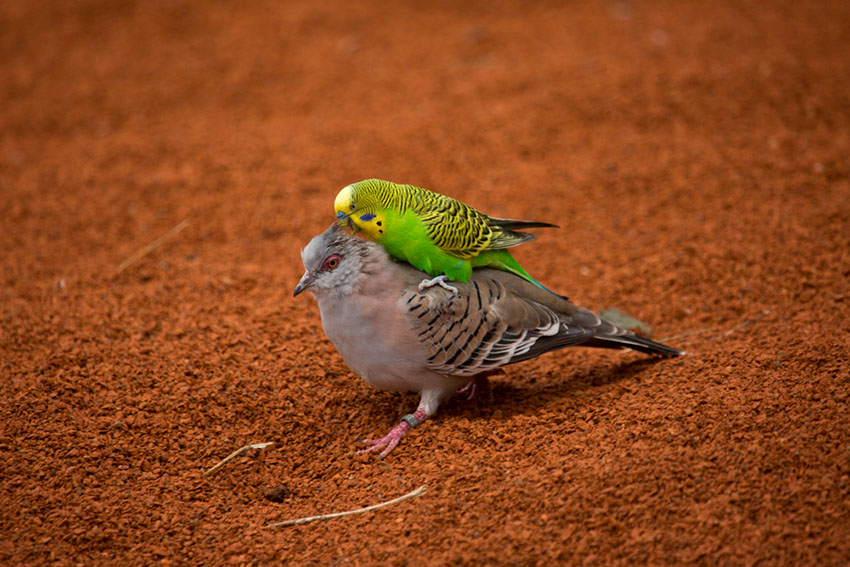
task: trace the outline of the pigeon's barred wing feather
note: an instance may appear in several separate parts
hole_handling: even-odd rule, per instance
[[[458,294],[452,294],[440,288],[431,288],[423,292],[409,288],[401,298],[417,336],[428,353],[427,365],[430,369],[443,374],[461,376],[470,376],[538,355],[548,350],[582,342],[593,336],[578,329],[571,330],[566,327],[557,314],[546,306],[511,293],[496,279],[477,277],[467,285],[458,285]],[[537,346],[541,339],[549,339],[545,344],[552,344],[554,337],[559,337],[558,344],[544,350]]]
[[[682,352],[618,327],[587,310],[543,292],[528,282],[496,270],[477,270],[469,284],[456,284],[457,295],[438,287],[433,287],[421,292],[414,286],[406,286],[401,301],[419,340],[428,354],[427,365],[432,370],[446,375],[470,376],[535,357],[554,350],[582,344],[601,348],[630,348],[651,354],[678,355]]]

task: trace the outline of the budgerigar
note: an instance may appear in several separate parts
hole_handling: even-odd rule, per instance
[[[619,328],[591,312],[543,290],[512,273],[491,269],[477,269],[467,283],[458,283],[454,294],[434,285],[421,292],[417,286],[424,274],[405,263],[392,261],[382,246],[347,234],[336,224],[312,240],[301,253],[306,271],[294,290],[294,295],[310,289],[318,303],[324,330],[350,368],[374,387],[388,391],[417,391],[421,397],[418,407],[382,438],[367,440],[368,450],[382,449],[381,458],[389,454],[408,431],[436,413],[439,405],[465,386],[476,385],[502,366],[534,358],[547,352],[575,345],[610,348],[629,348],[651,354],[674,356],[683,352]]]
[[[469,282],[473,268],[486,266],[513,273],[539,286],[544,287],[530,276],[506,249],[534,239],[534,235],[518,230],[539,227],[557,227],[550,223],[503,219],[491,217],[455,199],[413,185],[403,185],[376,179],[368,179],[345,187],[337,195],[334,206],[338,219],[348,219],[351,226],[371,240],[380,244],[394,257],[406,262],[436,278],[422,282],[423,288],[438,283],[450,291],[456,288],[445,284],[445,278],[463,283]]]

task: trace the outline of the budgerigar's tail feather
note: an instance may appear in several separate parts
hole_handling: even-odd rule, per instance
[[[471,260],[473,267],[480,267],[487,266],[512,273],[522,278],[561,299],[568,300],[568,297],[560,294],[548,288],[536,280],[529,274],[522,267],[510,254],[508,250],[495,250],[486,252]]]
[[[540,283],[532,278],[530,281],[534,284],[546,291],[564,300],[569,300],[568,297],[558,293]]]
[[[560,226],[550,223],[535,221],[529,221],[489,217],[489,223],[491,226],[495,226],[503,230],[510,231],[514,231],[519,229],[538,228],[558,228]]]

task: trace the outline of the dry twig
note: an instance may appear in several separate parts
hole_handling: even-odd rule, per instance
[[[118,275],[131,265],[163,244],[167,240],[182,231],[189,223],[189,219],[185,219],[173,227],[165,234],[161,236],[149,244],[139,250],[125,260],[118,266],[113,274],[113,278]]]
[[[703,329],[685,332],[674,335],[668,336],[658,339],[659,342],[665,343],[676,340],[694,336],[714,331],[717,327],[710,327]]]
[[[341,512],[294,519],[268,524],[267,527],[276,527],[303,524],[318,520],[330,519],[344,516],[364,513],[400,502],[410,498],[417,497],[425,492],[427,486],[423,485],[413,491],[392,500],[362,508]]]
[[[770,310],[766,310],[761,313],[755,317],[744,321],[738,325],[716,336],[708,338],[703,342],[711,342],[720,339],[725,338],[742,329],[751,325],[761,319],[770,314]]]
[[[701,344],[714,341],[720,339],[725,338],[742,329],[752,324],[770,314],[770,310],[765,310],[757,316],[742,322],[736,326],[715,336],[703,340]],[[665,343],[716,331],[717,327],[709,327],[704,329],[689,331],[666,337],[660,338],[659,342]],[[691,343],[693,341],[686,341],[682,342],[678,342],[675,346],[680,347]]]
[[[268,442],[264,443],[258,443],[246,445],[235,451],[217,464],[205,472],[202,476],[206,477],[216,472],[220,469],[227,463],[248,450],[257,449],[263,449],[273,444],[273,442]]]

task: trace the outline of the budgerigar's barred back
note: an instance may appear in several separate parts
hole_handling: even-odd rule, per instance
[[[589,311],[544,290],[511,273],[490,269],[476,270],[467,284],[457,283],[453,293],[436,286],[420,291],[418,284],[424,274],[406,264],[391,261],[384,249],[376,244],[345,234],[336,224],[310,242],[301,254],[306,270],[294,294],[310,289],[318,301],[324,330],[351,369],[376,388],[392,391],[419,391],[420,405],[386,436],[369,442],[373,448],[384,448],[382,455],[389,453],[408,430],[436,413],[438,406],[460,389],[504,366],[529,359],[557,349],[578,345],[608,348],[630,348],[650,354],[674,356],[683,352],[619,328]]]
[[[344,187],[336,197],[334,207],[338,218],[343,219],[369,239],[379,243],[395,258],[405,261],[432,276],[446,276],[454,281],[468,282],[473,268],[485,266],[512,272],[540,286],[516,261],[506,249],[534,239],[534,235],[520,230],[531,228],[556,226],[549,223],[506,219],[491,217],[457,200],[416,186],[397,184],[388,181],[369,179]]]

